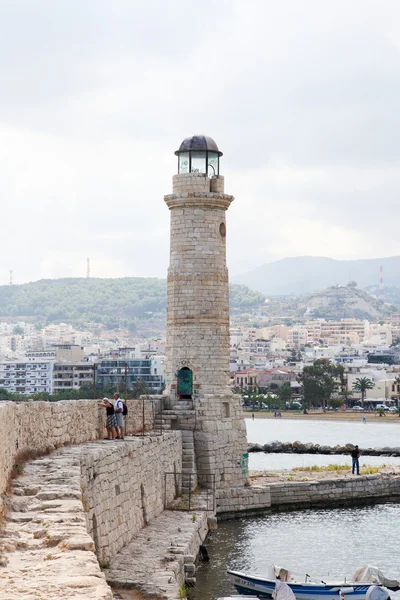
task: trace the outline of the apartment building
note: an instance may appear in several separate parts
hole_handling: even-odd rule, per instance
[[[260,339],[254,340],[243,340],[240,344],[240,350],[244,353],[246,353],[250,355],[255,354],[265,354],[269,352],[270,344],[270,340]]]
[[[163,374],[158,372],[158,367],[152,365],[152,359],[142,359],[141,358],[124,360],[116,359],[107,359],[99,361],[97,365],[96,385],[98,389],[102,389],[107,385],[113,385],[120,389],[124,389],[125,385],[130,391],[139,380],[145,382],[151,393],[159,393],[163,387],[164,383],[164,379]]]
[[[326,343],[333,344],[342,344],[347,345],[361,343],[369,334],[369,322],[366,320],[361,320],[352,318],[348,318],[337,321],[328,321],[324,319],[318,319],[305,322],[304,326],[307,330],[308,337],[309,341],[315,341],[322,340]]]
[[[5,361],[0,363],[0,388],[5,389],[11,393],[32,394],[43,392],[52,393],[52,379],[54,362],[48,361],[40,361]]]
[[[93,385],[94,375],[94,364],[87,362],[73,362],[64,361],[60,362],[55,362],[53,370],[53,393],[68,390],[76,390],[85,385]]]
[[[305,345],[308,341],[308,332],[306,327],[300,326],[289,327],[287,334],[287,343],[289,347],[294,348],[298,348]]]

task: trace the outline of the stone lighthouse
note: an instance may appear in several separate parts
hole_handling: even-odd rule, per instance
[[[166,394],[169,398],[169,405],[177,417],[175,425],[191,437],[194,450],[193,468],[200,484],[208,488],[213,480],[217,489],[241,486],[247,481],[247,441],[240,396],[233,395],[228,385],[229,371],[229,290],[226,260],[226,212],[234,198],[224,192],[224,179],[220,172],[221,152],[213,139],[202,134],[185,139],[175,153],[178,158],[178,172],[173,178],[173,193],[164,197],[171,215],[170,262],[168,273],[167,298]]]

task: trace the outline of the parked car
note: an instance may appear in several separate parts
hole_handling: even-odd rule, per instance
[[[390,410],[389,407],[384,404],[377,404],[376,406],[376,410],[378,410],[382,409],[383,411],[388,412]]]
[[[398,408],[394,406],[390,406],[392,407],[389,407],[389,412],[394,413],[398,411]]]
[[[352,407],[352,410],[355,411],[364,411],[364,408],[358,405],[356,405]]]

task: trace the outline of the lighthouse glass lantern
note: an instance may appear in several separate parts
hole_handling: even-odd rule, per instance
[[[215,175],[219,175],[219,160],[223,153],[220,152],[215,142],[211,137],[202,135],[197,135],[185,139],[175,153],[178,157],[178,174],[191,173],[203,174],[211,177]]]

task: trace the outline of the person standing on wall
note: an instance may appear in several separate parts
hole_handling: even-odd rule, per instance
[[[120,439],[124,439],[124,423],[123,410],[124,404],[118,393],[114,393],[114,410],[116,418],[116,425],[117,433]]]
[[[359,468],[359,463],[360,453],[358,445],[356,445],[351,453],[352,459],[352,474],[354,474],[356,469],[357,475],[361,474],[360,473]]]
[[[110,440],[115,439],[117,435],[116,428],[116,417],[114,411],[114,401],[104,397],[103,402],[97,403],[101,406],[106,408],[106,423],[107,437],[103,439]]]

